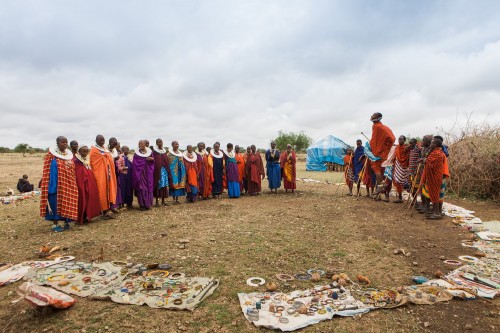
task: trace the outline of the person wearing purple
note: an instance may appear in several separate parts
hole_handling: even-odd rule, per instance
[[[241,193],[240,188],[239,176],[238,171],[238,167],[236,158],[232,143],[227,143],[227,152],[224,152],[224,157],[226,169],[226,178],[227,182],[228,194],[230,198],[239,198]]]
[[[198,193],[199,199],[204,198],[203,194],[205,189],[205,180],[206,176],[205,173],[205,169],[206,167],[204,162],[204,158],[207,154],[206,150],[205,149],[205,143],[201,142],[200,141],[197,145],[197,149],[195,151],[197,157],[198,177],[198,189],[199,189]]]
[[[133,160],[132,181],[132,186],[135,191],[140,206],[140,210],[150,210],[153,203],[154,179],[154,157],[152,156],[152,152],[150,148],[146,146],[145,140],[140,140],[138,149],[135,152]]]
[[[119,208],[123,206],[123,199],[121,187],[121,183],[120,174],[124,165],[124,158],[122,154],[121,153],[121,147],[119,142],[117,142],[115,148],[111,151],[113,159],[114,159],[115,163],[115,171],[117,182],[117,191],[116,200],[112,207],[115,211]]]
[[[133,163],[128,159],[129,150],[129,146],[123,146],[121,150],[123,159],[119,160],[123,162],[123,165],[120,164],[119,167],[120,174],[119,174],[121,194],[122,198],[122,202],[121,209],[125,204],[128,209],[132,207],[133,198],[132,177]]]

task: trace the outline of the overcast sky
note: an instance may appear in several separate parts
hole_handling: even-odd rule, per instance
[[[23,141],[40,148],[53,145],[58,134],[90,145],[97,134],[117,137],[121,143],[134,147],[140,138],[178,140],[182,146],[200,141],[265,146],[280,131],[303,131],[316,140],[332,133],[352,145],[362,131],[371,136],[370,114],[382,111],[385,122],[396,134],[422,135],[436,132],[436,127],[452,128],[457,113],[462,121],[469,112],[479,121],[500,122],[500,1],[379,1],[316,1],[182,0],[176,1],[0,0],[0,146],[13,146]]]

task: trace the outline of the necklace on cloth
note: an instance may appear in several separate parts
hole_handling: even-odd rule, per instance
[[[221,152],[220,149],[218,154],[215,154],[215,150],[212,150],[211,153],[212,156],[218,158],[222,158],[223,156],[222,150]]]
[[[50,149],[49,147],[49,152],[53,155],[64,160],[71,160],[73,157],[72,151],[66,150],[63,152],[57,147],[51,147]]]
[[[87,155],[84,159],[79,153],[76,153],[75,155],[78,160],[83,163],[86,168],[89,169],[90,169],[90,162],[88,157]]]
[[[93,146],[102,152],[109,152],[109,150],[105,147],[100,146],[97,144],[96,144]]]
[[[182,151],[178,150],[176,151],[174,150],[171,152],[170,153],[178,157],[183,157],[183,155]]]
[[[184,151],[183,155],[184,159],[185,159],[190,162],[194,162],[197,161],[197,158],[195,153],[193,152],[189,153],[188,151]]]
[[[138,147],[136,151],[135,150],[135,154],[136,154],[141,157],[147,157],[151,156],[151,154],[152,152],[150,148],[146,147],[145,150],[146,150],[145,153],[142,153]]]
[[[166,152],[165,148],[161,148],[161,150],[156,144],[153,148],[153,150],[157,152],[158,153],[162,154],[166,153]]]
[[[235,158],[235,154],[233,149],[231,152],[223,152],[230,158]]]

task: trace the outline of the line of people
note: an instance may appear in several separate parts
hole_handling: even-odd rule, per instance
[[[448,152],[441,136],[425,135],[419,144],[415,138],[408,140],[403,134],[397,139],[399,144],[395,145],[395,137],[391,129],[382,123],[382,113],[375,113],[370,118],[373,123],[372,130],[372,137],[364,148],[361,140],[357,140],[355,150],[349,149],[344,159],[346,167],[344,174],[345,181],[349,188],[348,196],[352,196],[355,183],[357,187],[357,195],[359,195],[361,184],[365,184],[367,192],[366,196],[379,200],[381,195],[384,195],[383,201],[389,202],[389,193],[394,185],[398,197],[393,203],[403,203],[403,192],[405,188],[413,197],[420,195],[422,202],[414,206],[418,212],[426,215],[427,219],[442,219],[442,206],[446,189],[446,180],[450,175],[447,160]]]
[[[114,219],[113,214],[124,208],[130,208],[135,195],[140,210],[150,210],[156,200],[156,206],[167,206],[166,199],[171,195],[174,204],[179,204],[179,198],[185,197],[187,202],[192,203],[199,199],[219,198],[226,189],[230,198],[238,198],[241,194],[258,195],[261,191],[261,182],[267,175],[271,192],[277,193],[283,179],[285,192],[296,190],[296,156],[290,144],[285,151],[280,153],[273,141],[265,154],[266,166],[265,170],[262,158],[255,145],[247,147],[246,154],[240,153],[240,147],[227,143],[227,150],[221,151],[219,142],[208,148],[203,142],[198,143],[196,150],[189,144],[184,151],[180,151],[178,142],[174,140],[170,151],[164,147],[162,139],[157,139],[154,146],[150,146],[149,140],[140,140],[131,160],[129,147],[120,145],[116,138],[110,138],[107,146],[103,135],[97,135],[95,142],[90,148],[84,145],[80,146],[77,141],[71,141],[68,148],[68,139],[62,136],[56,138],[56,146],[50,148],[44,159],[41,187],[40,215],[53,223],[53,231],[60,232],[70,228],[69,222],[75,221],[80,224],[88,223],[91,219],[100,216],[104,219]]]

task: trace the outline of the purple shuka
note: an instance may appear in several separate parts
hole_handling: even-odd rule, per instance
[[[154,160],[149,161],[145,158],[151,156],[151,151],[148,147],[148,152],[142,156],[135,154],[133,159],[132,182],[132,186],[136,193],[140,207],[145,208],[150,208],[153,203],[154,179]],[[149,156],[145,157],[143,156],[149,153]]]

